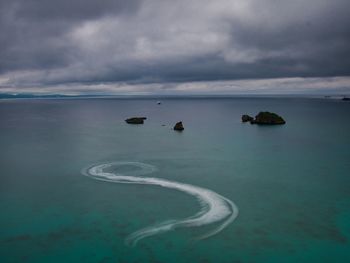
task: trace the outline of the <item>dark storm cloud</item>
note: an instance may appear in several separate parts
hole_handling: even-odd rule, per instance
[[[254,23],[247,23],[243,21],[232,20],[232,35],[236,36],[237,42],[241,47],[258,49],[264,52],[272,54],[275,52],[276,54],[258,61],[263,65],[274,65],[282,70],[279,74],[283,74],[287,76],[292,76],[297,74],[308,76],[320,76],[349,75],[350,71],[350,61],[344,58],[350,56],[350,18],[348,14],[350,10],[350,1],[339,0],[341,1],[311,1],[283,3],[285,1],[266,1],[271,4],[267,6],[256,5],[255,8],[266,9],[268,10],[263,20],[264,24]]]
[[[135,11],[140,3],[140,0],[130,0],[126,1],[120,0],[76,0],[72,1],[66,0],[57,1],[39,0],[0,0],[0,7],[3,14],[10,12],[14,12],[15,17],[20,20],[27,21],[38,21],[47,22],[53,20],[72,20],[76,21],[79,20],[92,19],[109,14],[113,15]]]
[[[99,0],[54,1],[40,0],[0,0],[0,87],[42,87],[65,84],[132,83],[150,83],[267,78],[350,76],[350,70],[350,20],[350,2],[346,0],[277,1],[273,0],[179,0],[175,1],[159,0]]]
[[[136,0],[127,1],[117,0],[77,0],[71,1],[63,0],[59,1],[37,0],[23,0],[16,3],[17,10],[16,11],[18,16],[25,19],[42,21],[67,19],[72,20],[92,19],[109,14],[113,15],[127,12],[131,12],[136,9],[140,1]],[[15,1],[11,1],[12,5]]]
[[[131,12],[136,9],[139,2],[138,0],[125,1],[119,0],[102,0],[98,1],[90,0],[80,0],[70,1],[64,0],[58,1],[36,0],[1,0],[0,3],[0,72],[17,69],[43,69],[60,67],[64,67],[76,59],[74,54],[78,48],[67,41],[66,35],[75,25],[90,19],[97,19],[100,17],[108,15],[119,15],[123,13]]]

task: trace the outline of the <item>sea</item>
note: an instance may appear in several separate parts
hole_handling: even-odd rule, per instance
[[[4,99],[0,101],[0,262],[164,262],[168,263],[197,262],[350,262],[350,103],[337,99],[298,97],[100,97],[95,98],[19,99]],[[261,111],[275,112],[285,119],[286,125],[262,126],[241,122],[241,114],[255,115]],[[125,118],[148,117],[141,125],[126,124]],[[181,121],[184,126],[183,132],[173,131],[175,123]]]

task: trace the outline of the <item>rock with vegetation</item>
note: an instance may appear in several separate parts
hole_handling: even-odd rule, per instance
[[[125,120],[128,124],[144,124],[144,120],[148,119],[145,117],[131,117],[133,118],[129,118]]]
[[[249,122],[254,120],[254,118],[248,115],[242,115],[241,120],[242,118],[242,122]]]
[[[177,122],[174,127],[174,130],[179,131],[183,131],[184,129],[182,122]]]
[[[275,113],[267,112],[259,112],[259,114],[255,116],[255,119],[249,122],[252,124],[269,125],[279,125],[284,124],[286,123],[284,119],[282,117]]]

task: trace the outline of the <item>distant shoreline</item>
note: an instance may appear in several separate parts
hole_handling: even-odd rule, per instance
[[[92,94],[88,95],[74,95],[52,94],[43,95],[29,94],[12,94],[0,93],[0,100],[27,99],[225,99],[244,98],[248,99],[253,98],[302,98],[319,99],[340,100],[346,97],[350,97],[347,95],[336,95],[302,94],[235,94],[209,94],[169,95],[144,94],[142,95],[137,94],[133,95],[96,95]]]

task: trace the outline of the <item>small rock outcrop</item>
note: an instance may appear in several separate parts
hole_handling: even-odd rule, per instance
[[[241,120],[242,118],[242,122],[249,122],[254,120],[254,118],[248,115],[242,115]]]
[[[259,114],[255,116],[255,119],[250,121],[251,124],[271,125],[277,125],[284,124],[286,123],[284,119],[280,116],[277,114],[269,112],[259,112]]]
[[[182,122],[177,122],[174,127],[174,130],[179,131],[183,131],[184,129]]]
[[[345,101],[350,101],[350,98],[348,97],[343,97],[342,100]]]
[[[145,117],[131,117],[133,118],[129,118],[125,120],[128,124],[144,124],[144,120],[148,119]]]

